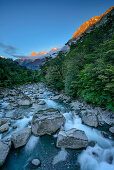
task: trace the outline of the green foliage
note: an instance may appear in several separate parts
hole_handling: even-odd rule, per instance
[[[113,66],[114,50],[114,36],[113,29],[114,31],[113,21],[113,17],[109,14],[107,22],[98,27],[94,27],[90,33],[84,33],[82,37],[75,43],[72,43],[71,46],[70,51],[66,56],[64,55],[59,56],[54,59],[51,59],[42,66],[40,73],[40,79],[45,82],[51,87],[55,89],[62,90],[63,90],[73,98],[80,97],[84,100],[90,103],[92,103],[96,105],[102,106],[108,109],[113,110],[113,84],[114,78],[113,80],[114,70]]]
[[[6,59],[0,58],[0,87],[10,87],[15,85],[19,85],[27,83],[31,83],[36,82],[39,80],[38,75],[38,71],[29,70],[23,67],[19,66],[20,65],[16,62],[10,59]]]

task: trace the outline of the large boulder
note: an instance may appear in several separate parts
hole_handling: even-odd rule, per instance
[[[5,132],[9,130],[9,124],[7,123],[5,124],[3,124],[0,128],[0,133],[1,133]]]
[[[24,96],[20,99],[19,98],[18,105],[23,105],[21,106],[27,105],[31,105],[32,103],[31,99],[27,96],[26,95]]]
[[[18,132],[14,133],[11,137],[11,141],[12,141],[15,148],[18,148],[25,145],[28,141],[31,134],[31,129],[29,128],[24,128],[24,129]]]
[[[98,126],[98,121],[97,117],[94,113],[90,112],[84,112],[82,116],[82,122],[85,124],[89,126],[96,127]]]
[[[60,147],[73,149],[77,149],[86,148],[88,144],[88,139],[84,131],[78,130],[74,128],[67,131],[63,130],[62,130],[59,132],[57,140],[57,147],[61,148]]]
[[[11,142],[6,142],[0,141],[0,167],[3,165],[10,150],[11,144]]]
[[[39,136],[47,134],[50,135],[54,133],[65,123],[65,119],[64,117],[58,110],[51,108],[52,109],[42,110],[38,111],[33,117],[32,122],[32,131],[34,135]]]
[[[11,123],[11,119],[9,118],[0,118],[0,127],[5,124],[7,123],[10,124]]]

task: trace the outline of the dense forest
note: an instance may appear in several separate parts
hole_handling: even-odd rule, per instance
[[[75,43],[71,45],[70,51],[67,55],[61,54],[59,54],[56,58],[48,60],[42,67],[39,73],[40,79],[42,81],[52,88],[61,91],[65,90],[64,91],[73,98],[80,98],[85,101],[89,103],[93,103],[95,105],[101,106],[106,108],[110,110],[113,110],[113,81],[114,69],[113,65],[114,49],[114,40],[113,27],[114,29],[113,21],[113,17],[109,14],[107,21],[105,23],[98,27],[93,27],[91,32],[89,33],[84,33],[82,37]]]
[[[31,83],[39,81],[38,80],[38,71],[29,70],[29,69],[19,66],[19,64],[11,59],[8,59],[0,58],[0,87],[11,87],[15,85],[19,85],[27,83]]]

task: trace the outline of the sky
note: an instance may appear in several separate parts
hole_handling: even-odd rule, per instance
[[[114,0],[0,0],[0,56],[10,57],[13,58],[17,57],[29,56],[34,50],[35,52],[48,51],[54,47],[62,47],[72,36],[75,31],[80,27],[82,23],[94,16],[100,15],[106,11],[109,7],[114,6]]]

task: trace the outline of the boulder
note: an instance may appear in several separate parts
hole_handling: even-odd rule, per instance
[[[54,95],[56,96],[51,96],[51,99],[54,100],[60,100],[60,95]]]
[[[14,133],[11,137],[11,141],[12,141],[15,148],[18,148],[25,145],[28,141],[31,134],[31,129],[29,128],[24,128],[24,129],[18,132]]]
[[[50,135],[54,133],[65,123],[65,119],[63,115],[56,109],[50,108],[52,109],[41,110],[36,113],[33,117],[32,122],[32,131],[34,135],[39,136],[47,134]]]
[[[56,146],[60,148],[60,147],[73,149],[77,149],[86,148],[88,144],[88,139],[84,131],[78,130],[74,128],[67,131],[63,130],[62,130],[59,132],[57,140],[57,144]]]
[[[5,132],[9,130],[9,124],[7,123],[5,124],[3,124],[0,128],[0,133],[1,133]]]
[[[51,96],[51,99],[54,100],[61,100],[65,102],[69,102],[71,100],[70,97],[64,94],[58,94],[60,95]]]
[[[31,161],[32,165],[37,166],[41,165],[40,164],[40,160],[38,159],[34,159]]]
[[[109,128],[109,131],[112,133],[114,133],[114,126],[113,126]]]
[[[111,126],[113,126],[114,124],[114,113],[107,110],[103,111],[102,112],[102,118],[105,123]]]
[[[11,119],[9,118],[0,118],[0,127],[4,124],[8,123],[9,125],[11,123]]]
[[[89,126],[96,127],[98,126],[98,121],[97,117],[94,113],[90,112],[84,112],[82,116],[82,122],[85,124]]]
[[[24,96],[18,101],[18,105],[23,105],[21,106],[27,105],[31,105],[32,103],[31,99],[27,96],[26,95]]]
[[[3,165],[10,150],[11,144],[11,142],[8,142],[0,141],[0,167]]]

